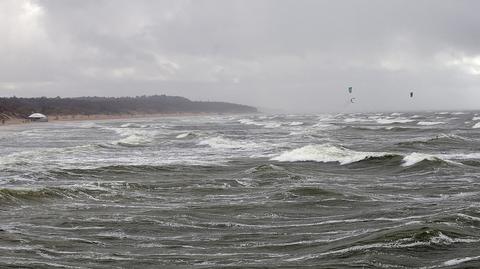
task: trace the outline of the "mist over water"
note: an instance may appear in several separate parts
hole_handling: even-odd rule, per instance
[[[32,124],[0,127],[0,268],[160,268],[164,267],[233,268],[255,267],[296,268],[480,268],[480,112],[432,112],[428,113],[369,113],[302,115],[233,115],[153,118],[106,121]]]

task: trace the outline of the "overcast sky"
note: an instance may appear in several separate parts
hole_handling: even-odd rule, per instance
[[[297,0],[203,0],[183,1],[79,0],[75,1],[19,0],[0,0],[0,96],[114,96],[163,94],[184,96],[194,100],[220,100],[299,112],[344,111],[363,110],[474,109],[480,106],[480,1],[446,0],[416,1],[362,0],[341,1]],[[348,86],[354,86],[353,94],[348,94]],[[414,98],[409,97],[409,91],[414,91]],[[349,103],[354,96],[356,103]]]

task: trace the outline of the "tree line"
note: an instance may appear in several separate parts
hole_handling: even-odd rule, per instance
[[[141,114],[172,113],[250,113],[257,112],[256,108],[249,106],[223,102],[192,101],[186,98],[177,96],[155,95],[151,96],[121,97],[105,97],[51,98],[44,97],[36,98],[20,98],[16,97],[0,98],[0,118],[17,117],[26,117],[35,112],[47,115],[85,115],[104,114],[108,115],[123,114]]]

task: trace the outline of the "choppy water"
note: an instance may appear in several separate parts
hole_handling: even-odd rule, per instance
[[[480,127],[480,116],[473,112],[312,115],[254,115],[187,117],[88,122],[55,123],[0,127],[0,268],[246,268],[480,268]]]

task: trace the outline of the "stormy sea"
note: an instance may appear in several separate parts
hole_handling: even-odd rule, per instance
[[[108,121],[35,123],[0,127],[0,268],[472,268],[480,268],[480,112],[423,112],[419,113],[371,113],[303,115],[216,115],[113,120]]]

